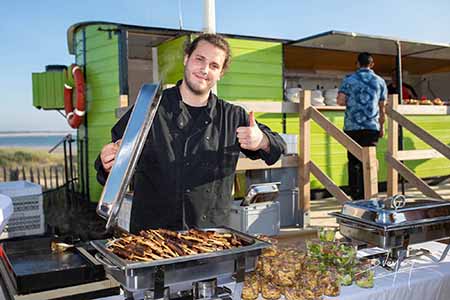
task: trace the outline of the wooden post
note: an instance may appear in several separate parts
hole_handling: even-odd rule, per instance
[[[22,179],[25,180],[26,180],[26,175],[24,166],[22,166]]]
[[[3,181],[6,181],[4,182],[8,181],[6,169],[6,167],[3,167]]]
[[[58,168],[59,167],[55,166],[55,174],[56,180],[55,178],[56,183],[55,187],[57,188],[59,187],[58,172]]]
[[[369,199],[377,196],[378,192],[378,181],[377,177],[378,167],[378,162],[376,158],[376,147],[363,147],[362,155],[363,157],[362,163],[363,167],[364,187],[364,193],[365,199]]]
[[[300,148],[298,170],[299,198],[299,203],[300,213],[303,220],[303,227],[304,227],[309,225],[310,197],[310,120],[309,109],[311,106],[311,91],[305,90],[300,94],[299,113],[299,138]]]
[[[45,168],[43,168],[43,172],[44,186],[45,190],[49,189],[48,188],[47,183],[46,171]]]
[[[41,184],[41,180],[39,167],[37,167],[37,182],[40,186]]]
[[[388,115],[388,142],[387,155],[388,155],[396,159],[398,155],[398,123]],[[389,197],[398,194],[398,172],[388,161],[387,166],[387,196]],[[394,110],[397,110],[398,104],[398,95],[389,96],[388,102],[388,106]]]
[[[30,167],[30,172],[29,170],[30,176],[30,181],[34,183],[35,182],[34,178],[33,169],[34,168]]]
[[[10,181],[15,181],[19,180],[19,170],[17,166],[15,170],[11,169],[10,170]]]
[[[50,189],[53,189],[53,174],[52,169],[53,169],[51,165],[49,168],[49,183]]]

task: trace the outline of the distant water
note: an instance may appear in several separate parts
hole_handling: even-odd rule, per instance
[[[14,147],[19,148],[36,148],[47,149],[49,150],[64,138],[66,134],[50,134],[40,133],[38,134],[0,134],[0,148]],[[76,147],[76,142],[72,142],[72,147]],[[58,148],[63,149],[62,143]],[[72,134],[72,138],[74,139],[77,137]]]

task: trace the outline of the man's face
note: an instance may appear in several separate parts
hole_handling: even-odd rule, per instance
[[[198,43],[196,48],[190,56],[185,56],[184,61],[185,68],[184,71],[184,79],[187,86],[194,94],[203,95],[208,93],[222,75],[223,71],[223,66],[226,55],[225,51],[203,40]]]

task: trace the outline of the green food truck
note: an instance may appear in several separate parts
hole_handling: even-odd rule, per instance
[[[122,114],[133,105],[142,83],[160,82],[164,85],[172,85],[182,78],[183,66],[183,43],[200,33],[191,31],[129,25],[105,22],[85,22],[72,25],[67,32],[68,51],[74,56],[74,63],[83,72],[82,80],[71,74],[72,68],[48,67],[45,72],[33,73],[33,106],[47,110],[64,110],[64,96],[73,97],[74,103],[66,104],[66,115],[75,106],[74,113],[82,120],[77,128],[77,149],[79,188],[92,202],[98,201],[103,187],[97,183],[94,162],[103,145],[110,141],[110,129]],[[416,87],[419,95],[431,99],[440,98],[444,100],[450,99],[450,45],[432,44],[335,31],[331,31],[295,41],[223,34],[232,47],[232,65],[222,80],[218,82],[217,93],[219,97],[229,101],[297,101],[299,90],[312,90],[312,103],[334,123],[342,129],[344,110],[335,103],[337,89],[345,75],[354,71],[356,56],[359,52],[368,51],[373,53],[376,64],[374,70],[388,81],[397,65],[398,47],[401,44],[403,69],[407,74],[408,83]],[[340,186],[347,186],[346,151],[316,124],[311,126],[311,158]],[[290,135],[298,135],[299,125],[298,115],[265,113],[256,114],[257,119],[279,132]],[[450,144],[450,116],[430,116],[411,116],[413,121],[447,144]],[[423,178],[450,175],[450,161],[443,159],[408,161],[407,165],[419,176]],[[386,182],[386,165],[384,158],[386,139],[382,138],[377,149],[377,155],[380,163],[378,178],[380,182]],[[403,137],[403,149],[423,149],[427,146],[405,130]],[[319,181],[312,177],[311,188],[317,190],[324,189]],[[76,92],[68,93],[72,85]],[[84,101],[85,107],[80,104],[80,100]]]

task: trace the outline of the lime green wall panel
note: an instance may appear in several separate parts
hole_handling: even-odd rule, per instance
[[[283,96],[282,57],[282,48],[281,43],[236,39],[226,39],[230,45],[232,54],[232,59],[230,67],[226,72],[224,76],[217,86],[218,96],[227,100],[263,100],[282,101]]]
[[[32,73],[33,106],[47,110],[58,109],[64,109],[64,88],[65,74],[62,70],[61,72],[50,72]]]
[[[82,61],[85,57],[86,87],[87,113],[87,119],[88,129],[86,129],[88,145],[87,153],[88,177],[90,197],[91,201],[96,202],[99,198],[103,187],[96,180],[96,172],[94,168],[94,162],[103,146],[110,141],[110,131],[112,127],[117,121],[114,111],[118,108],[120,91],[119,84],[119,52],[118,35],[98,30],[100,26],[103,30],[110,29],[115,30],[115,26],[98,24],[81,28],[76,34],[76,47],[75,49],[77,61]],[[85,54],[83,51],[83,28],[85,32],[86,43],[85,47]],[[86,130],[83,126],[80,130]]]
[[[281,101],[283,97],[282,60],[282,48],[280,43],[234,39],[227,39],[230,45],[232,53],[232,62],[230,67],[217,85],[218,96],[229,101],[237,100],[277,100]],[[183,49],[185,41],[190,37],[184,36],[169,41],[163,44],[158,47],[158,61],[160,77],[164,84],[175,84],[183,75]]]
[[[319,126],[315,122],[311,122],[311,159],[329,176],[340,186],[347,185],[348,181],[347,172],[347,154],[345,149],[335,139],[330,136]],[[421,178],[450,175],[450,161],[446,159],[429,159],[427,160],[406,161],[406,165]],[[450,145],[450,132],[443,127],[449,126],[444,124],[450,124],[450,116],[409,116],[408,118],[426,130],[431,134],[443,142]],[[386,181],[386,165],[384,157],[387,147],[387,139],[385,137],[379,140],[377,148],[377,157],[379,164],[378,180],[381,182]],[[405,150],[421,149],[429,149],[429,146],[413,135],[408,131],[404,129],[404,146]],[[321,112],[339,128],[343,128],[344,112],[328,111],[329,112]],[[299,134],[299,128],[298,116],[289,114],[287,117],[287,134]],[[315,189],[320,188],[324,187],[313,175],[311,178],[311,188]]]
[[[183,71],[184,45],[189,36],[182,36],[175,39],[166,42],[158,46],[158,59],[159,77],[163,84],[174,84],[183,77]]]

